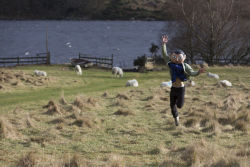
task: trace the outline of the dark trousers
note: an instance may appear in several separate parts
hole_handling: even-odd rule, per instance
[[[178,87],[180,88],[171,87],[170,98],[170,105],[172,114],[174,118],[178,117],[178,114],[177,107],[180,108],[182,108],[184,104],[184,103],[185,87]]]

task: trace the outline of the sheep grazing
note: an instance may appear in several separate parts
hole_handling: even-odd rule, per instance
[[[138,87],[139,85],[137,80],[135,79],[131,80],[128,80],[126,84],[126,86]]]
[[[162,82],[160,85],[160,87],[170,87],[168,88],[172,87],[172,81],[168,81],[170,82]]]
[[[115,77],[120,76],[118,77],[123,77],[123,70],[119,67],[113,67],[112,69],[112,73]]]
[[[35,75],[40,76],[45,76],[46,78],[47,74],[45,71],[43,71],[35,70],[34,73]]]
[[[231,87],[232,85],[232,83],[227,80],[221,80],[219,83],[225,87]]]
[[[207,75],[207,76],[212,78],[219,79],[219,75],[208,72]]]
[[[75,70],[77,74],[78,75],[82,75],[82,70],[80,66],[81,65],[77,65],[75,66]]]
[[[196,84],[194,81],[190,80],[184,84],[186,85],[184,86],[189,87],[194,87]]]

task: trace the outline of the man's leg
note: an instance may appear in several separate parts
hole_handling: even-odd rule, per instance
[[[184,104],[185,89],[185,87],[179,88],[179,91],[178,92],[176,104],[178,108],[182,108]]]
[[[178,117],[178,112],[176,106],[177,99],[176,92],[176,88],[172,87],[171,89],[170,96],[170,105],[172,114],[174,118]]]

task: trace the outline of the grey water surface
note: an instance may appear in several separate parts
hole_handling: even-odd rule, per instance
[[[60,64],[69,63],[71,58],[77,58],[79,53],[79,52],[98,57],[110,57],[114,53],[114,65],[124,67],[132,67],[134,59],[145,54],[150,55],[149,49],[151,43],[160,44],[160,36],[163,32],[164,27],[166,26],[166,22],[158,21],[64,21],[6,21],[2,20],[0,23],[0,57],[35,56],[37,53],[46,52],[46,28],[48,32],[48,42],[49,50],[51,53],[51,62],[54,64]]]

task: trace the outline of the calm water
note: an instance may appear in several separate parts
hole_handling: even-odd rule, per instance
[[[150,55],[149,50],[151,43],[159,44],[160,40],[159,38],[162,33],[166,23],[157,21],[150,22],[144,21],[0,21],[0,57],[34,56],[37,53],[46,51],[45,41],[46,37],[46,26],[48,30],[49,48],[51,55],[52,64],[69,63],[70,59],[78,56],[79,52],[88,54],[99,57],[108,57],[114,54],[114,64],[118,66],[127,67],[133,66],[133,61],[135,58],[144,54]]]

